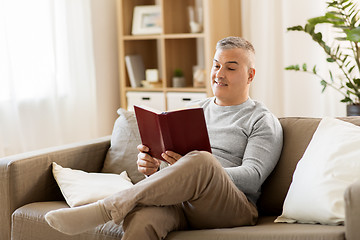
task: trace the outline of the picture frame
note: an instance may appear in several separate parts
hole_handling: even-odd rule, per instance
[[[135,6],[134,10],[132,28],[132,35],[158,34],[162,33],[161,7],[158,5],[148,5],[146,6]]]

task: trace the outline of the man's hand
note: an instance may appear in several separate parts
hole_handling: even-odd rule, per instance
[[[138,167],[138,171],[148,176],[149,176],[157,172],[160,166],[160,160],[156,159],[152,157],[148,154],[149,150],[150,149],[146,146],[141,144],[137,146],[137,148],[140,152],[138,155],[137,165]]]
[[[167,162],[171,165],[175,163],[177,161],[182,157],[181,155],[172,151],[167,151],[161,155],[164,159]]]
[[[150,149],[146,146],[141,144],[137,146],[137,148],[140,152],[138,155],[137,166],[138,164],[138,171],[148,176],[149,176],[157,172],[160,166],[161,160],[152,157],[148,154],[149,150]],[[166,162],[167,162],[171,165],[173,164],[182,157],[181,155],[176,153],[172,151],[166,151],[166,152],[162,154],[162,156]]]

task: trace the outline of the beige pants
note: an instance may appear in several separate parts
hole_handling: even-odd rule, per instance
[[[193,151],[180,159],[178,162],[154,174],[148,178],[140,182],[133,187],[109,197],[104,200],[105,208],[109,210],[114,221],[119,224],[125,216],[123,227],[125,233],[122,239],[163,239],[170,231],[190,228],[194,229],[217,228],[223,228],[255,224],[258,215],[256,207],[248,201],[245,195],[236,187],[218,161],[209,153],[205,152]]]

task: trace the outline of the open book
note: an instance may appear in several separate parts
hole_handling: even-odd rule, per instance
[[[147,146],[151,149],[149,153],[152,157],[165,161],[161,156],[161,154],[168,150],[175,152],[181,155],[184,155],[193,150],[202,150],[211,152],[211,148],[206,125],[203,109],[199,107],[197,108],[191,108],[165,112],[158,111],[147,107],[139,106],[134,105],[134,108],[139,129],[142,144]]]

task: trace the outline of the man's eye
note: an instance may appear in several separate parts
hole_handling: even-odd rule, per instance
[[[232,71],[236,70],[233,68],[228,68],[228,70]]]
[[[218,65],[214,65],[214,69],[215,68],[217,69],[221,67]]]

